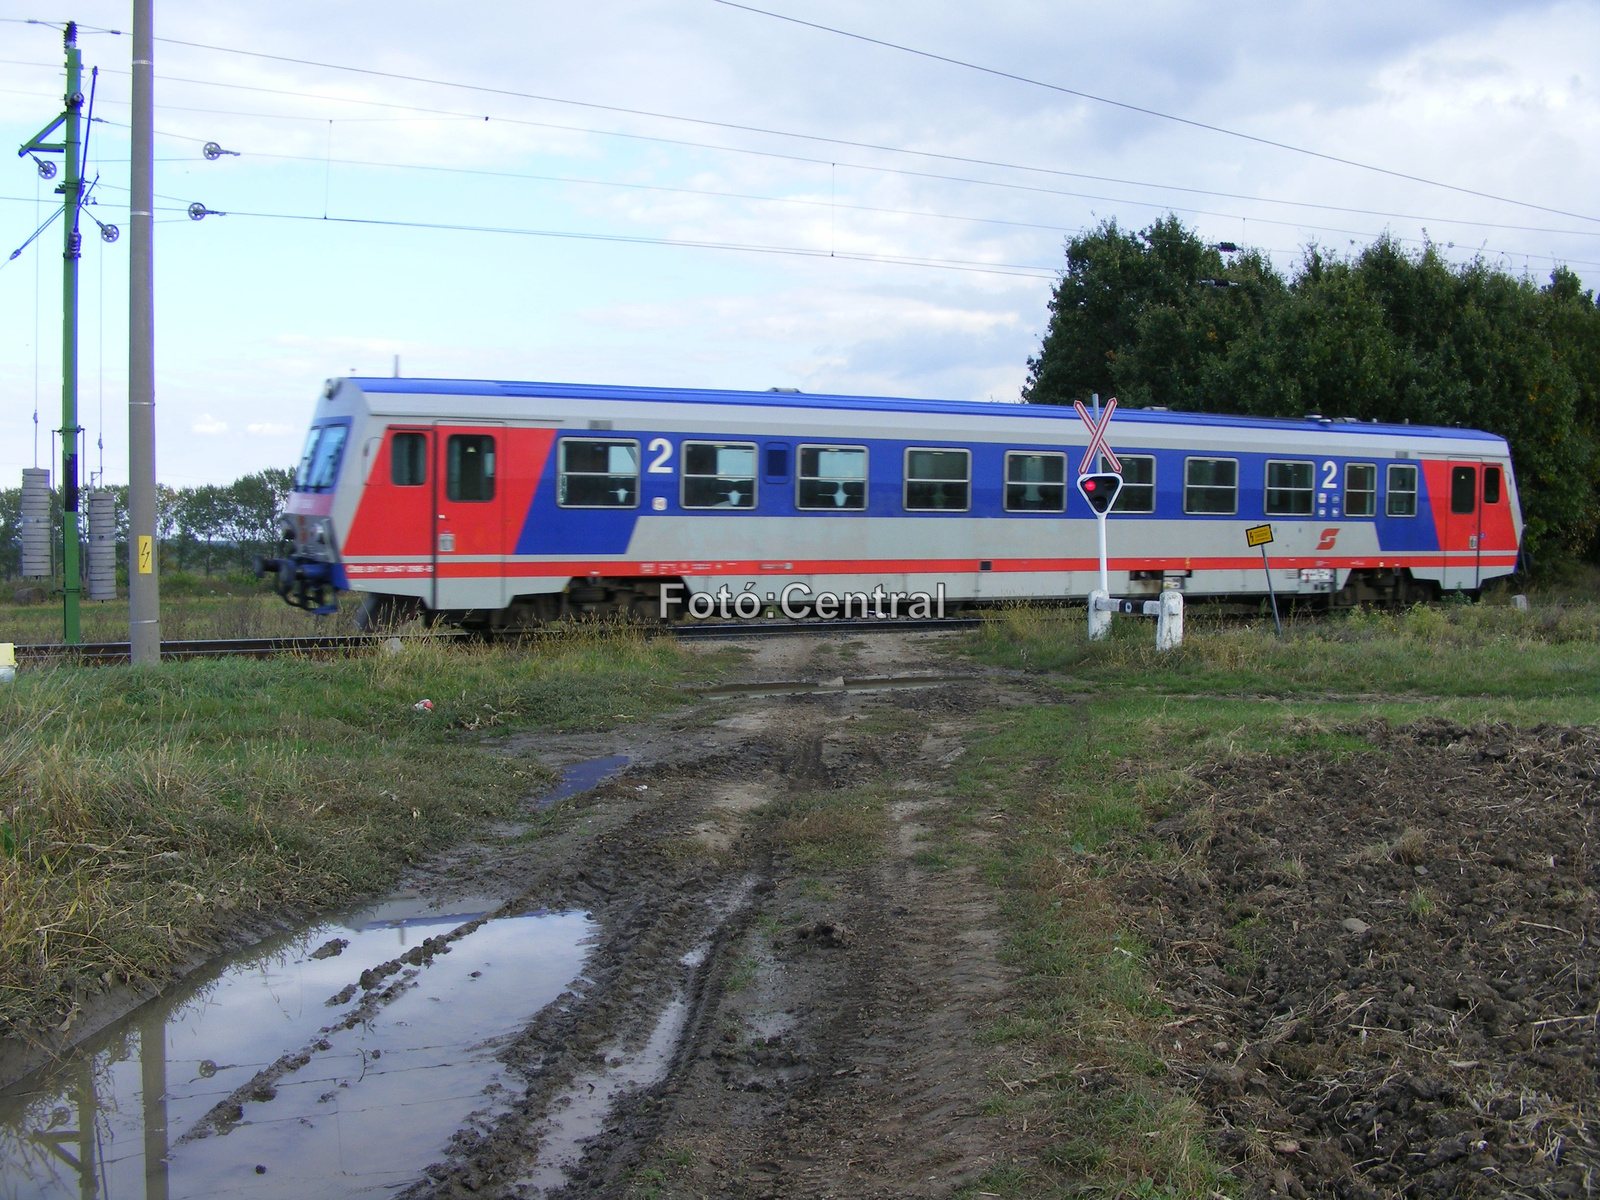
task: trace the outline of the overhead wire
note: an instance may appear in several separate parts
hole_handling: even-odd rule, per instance
[[[1040,264],[986,263],[976,260],[838,252],[834,255],[823,249],[702,240],[456,223],[372,218],[321,216],[314,214],[250,212],[230,209],[210,215],[380,226],[434,230],[504,234],[559,239],[624,243],[821,258],[836,257],[844,260],[893,265],[925,266],[984,273],[1054,279],[1060,276],[1060,268]],[[1553,263],[1600,268],[1600,262],[1517,251],[1493,250],[1493,254],[1502,258],[1535,258]],[[1256,247],[1268,254],[1285,255],[1296,252],[1288,248]],[[185,223],[193,219],[179,214],[160,223]],[[1422,239],[1400,237],[1395,240],[1423,245],[1431,244]],[[182,206],[160,210],[180,214],[187,210]],[[103,182],[101,186],[124,192],[118,185]],[[1358,236],[1377,236],[1351,230]],[[1086,229],[1062,231],[1082,234]],[[177,197],[163,197],[181,204]]]
[[[156,38],[163,43],[374,77],[649,118],[883,152],[932,158],[938,160],[1060,176],[1077,177],[1077,173],[1042,167],[769,128],[519,91],[512,89],[434,78],[169,38]],[[1600,218],[1411,175],[1213,126],[1106,99],[1110,103],[1272,146],[1488,200],[1598,223]],[[952,59],[945,61],[1076,95],[1068,89]],[[932,58],[942,57],[884,41],[885,46]],[[869,41],[875,40],[822,25],[816,28]],[[805,25],[809,23],[750,7],[752,11]],[[1086,99],[1105,100],[1082,92]],[[713,0],[731,4],[733,0]]]
[[[1075,178],[1083,178],[1116,183],[1123,186],[1147,187],[1165,190],[1186,192],[1190,194],[1208,195],[1257,203],[1282,204],[1298,207],[1319,209],[1323,211],[1341,211],[1356,214],[1387,217],[1393,219],[1428,221],[1435,223],[1469,225],[1476,227],[1498,228],[1519,231],[1531,231],[1583,236],[1592,231],[1568,230],[1556,230],[1543,227],[1519,226],[1503,223],[1441,217],[1423,217],[1412,214],[1403,214],[1387,212],[1380,210],[1359,209],[1346,206],[1321,205],[1311,202],[1268,199],[1239,193],[1227,193],[1206,189],[1199,189],[1135,180],[1124,180],[1114,177],[1089,175],[1085,173],[1060,171],[1052,168],[1043,168],[1022,164],[1007,163],[996,160],[975,159],[941,154],[937,152],[914,150],[903,148],[824,137],[820,135],[800,134],[787,131],[766,129],[762,127],[739,125],[733,123],[710,121],[698,118],[683,117],[672,114],[656,113],[645,110],[630,109],[617,106],[603,105],[535,94],[519,92],[508,89],[494,88],[445,80],[439,80],[416,76],[408,76],[397,73],[377,71],[366,68],[353,67],[342,64],[324,63],[315,61],[265,53],[184,41],[179,39],[157,39],[180,45],[226,53],[231,53],[292,63],[326,69],[347,71],[360,74],[371,75],[439,86],[454,87],[523,99],[573,105],[583,107],[662,119],[681,121],[771,135],[806,139],[850,146],[856,148],[925,156],[1001,168],[1045,173]],[[667,139],[643,135],[622,133],[618,131],[600,130],[581,127],[563,126],[514,118],[494,118],[506,123],[510,123],[549,128],[564,129],[581,133],[630,138],[671,144],[688,145],[715,151],[753,154],[790,160],[814,163],[822,166],[825,162],[830,168],[830,172],[836,170],[838,165],[843,165],[848,169],[867,171],[876,171],[928,178],[945,181],[1036,192],[1107,203],[1122,204],[1181,211],[1227,219],[1245,220],[1254,219],[1261,223],[1275,224],[1304,231],[1310,229],[1318,232],[1335,233],[1345,236],[1373,237],[1380,236],[1367,231],[1348,230],[1336,227],[1315,225],[1307,222],[1284,221],[1261,217],[1250,218],[1238,213],[1228,213],[1182,206],[1177,206],[1133,199],[1126,197],[1104,196],[1068,191],[1064,189],[1049,188],[998,181],[940,175],[936,173],[911,171],[906,169],[848,163],[840,164],[827,160],[814,159],[788,154],[780,154],[770,151],[754,151],[747,148],[723,146],[713,144],[685,142],[679,139]],[[387,101],[376,101],[306,92],[288,89],[274,89],[245,85],[233,84],[210,80],[184,79],[174,76],[175,81],[187,82],[199,86],[214,86],[316,99],[338,102],[351,103],[426,113],[431,116],[478,120],[477,114],[471,114],[432,109],[425,109],[418,106],[402,105]],[[589,185],[669,191],[675,191],[694,194],[723,195],[729,198],[746,199],[764,202],[807,204],[820,204],[793,198],[755,196],[733,193],[718,193],[709,189],[693,189],[671,188],[661,185],[628,184],[615,181],[570,179],[553,181],[571,182]],[[941,219],[964,220],[980,223],[1003,224],[1026,228],[1031,227],[1053,229],[1059,232],[1066,232],[1065,227],[1053,226],[1037,226],[1032,223],[1007,221],[1000,219],[968,216],[964,214],[954,214],[919,212],[912,210],[889,210],[879,209],[874,206],[840,206],[865,211],[876,211],[891,212],[900,215],[926,216]],[[356,165],[378,166],[405,169],[457,171],[464,173],[483,174],[497,174],[488,172],[480,172],[465,168],[447,168],[416,164],[385,164],[365,162],[360,162]],[[245,115],[269,118],[293,116],[290,114],[228,114],[222,109],[224,115]],[[308,156],[275,155],[265,154],[261,157],[273,157],[291,160]],[[202,141],[189,135],[170,134],[166,135],[193,141]],[[1485,195],[1483,198],[1496,199],[1518,204],[1525,203],[1504,198]],[[330,166],[333,161],[330,154],[317,161],[323,161],[326,166]],[[199,109],[181,108],[177,106],[169,106],[178,111],[208,111]],[[1568,259],[1558,259],[1553,256],[1537,256],[1543,259],[1548,258],[1552,261],[1575,261]],[[1592,219],[1580,214],[1560,213],[1582,219]],[[771,15],[762,10],[750,8],[750,11]],[[1420,240],[1403,238],[1399,240],[1416,242]],[[703,243],[708,246],[721,245],[717,243]],[[304,119],[320,120],[325,118],[300,118]],[[492,119],[486,115],[482,119],[486,121]],[[904,49],[890,44],[891,48]],[[829,28],[828,32],[840,32]],[[956,65],[972,65],[958,62]],[[1436,181],[1419,180],[1424,183]],[[1561,210],[1547,210],[1555,213]],[[1540,207],[1532,204],[1527,207]],[[734,6],[748,8],[751,6]],[[106,122],[110,124],[118,124],[114,122]],[[1023,82],[1037,82],[1025,80]]]
[[[1480,198],[1589,221],[1600,222],[1600,217],[1577,213],[1448,183],[1327,153],[1130,103],[929,51],[760,8],[734,0],[712,0],[713,3],[908,54],[1152,117],[1349,167]]]
[[[319,164],[327,168],[333,164],[380,169],[390,169],[565,183],[625,190],[642,190],[817,207],[828,205],[823,201],[661,185],[565,176],[552,176],[481,169],[357,159],[333,159],[320,156],[251,151],[252,157]],[[1387,231],[1357,230],[1302,221],[1291,221],[1257,216],[1246,218],[1241,214],[1059,189],[1042,189],[1053,195],[1124,205],[1131,205],[1231,220],[1247,219],[1298,231],[1373,239],[1383,236]],[[1082,233],[1082,227],[1050,225],[968,215],[874,206],[841,204],[844,210],[994,224],[1064,233]],[[162,130],[160,135],[201,144],[206,138]],[[1392,235],[1399,241],[1419,245],[1437,245],[1435,239]],[[1538,256],[1543,260],[1597,266],[1584,260],[1551,256]],[[1546,231],[1589,235],[1589,231]],[[1497,254],[1525,252],[1496,249]],[[1437,223],[1451,224],[1448,218],[1440,218]]]
[[[403,170],[588,186],[625,190],[646,191],[842,210],[878,214],[970,222],[1061,233],[1080,232],[1082,227],[1026,222],[964,214],[888,207],[657,184],[650,184],[572,176],[547,175],[425,164],[338,158],[328,160],[314,156],[252,151],[250,157],[387,170]],[[1241,214],[1096,194],[1052,190],[1053,195],[1235,220],[1241,219]],[[1250,218],[1258,223],[1299,230],[1369,238],[1379,237],[1382,233],[1257,216]],[[1593,236],[1590,231],[1554,231]]]
[[[487,115],[304,91],[164,75],[164,81],[400,110],[468,121],[493,122],[691,148],[947,182],[1154,207],[1173,207],[1167,204],[1092,195],[1054,188],[869,164],[851,163],[767,150],[763,150],[521,118]],[[1551,233],[1572,236],[1596,236],[1600,230],[1574,230],[1446,216],[1418,214],[1279,198],[1210,189],[987,160],[955,159],[1019,171],[1043,172],[1066,178],[1263,204],[1437,224],[1452,224],[1517,232]],[[164,110],[258,117],[264,119],[327,120],[320,116],[242,112],[164,105],[156,106]],[[942,157],[936,153],[875,146],[869,143],[844,143],[865,148],[879,148],[907,154]],[[1180,210],[1239,219],[1243,214],[1218,213],[1189,207]],[[780,136],[813,137],[817,136],[774,131]],[[675,120],[694,120],[645,112]],[[108,73],[128,74],[107,67]],[[338,120],[362,120],[342,117]]]
[[[344,216],[232,210],[217,215],[233,218],[256,219],[510,235],[542,238],[727,251],[826,259],[832,257],[858,262],[923,267],[1051,280],[1060,273],[1053,267],[1034,264],[990,263],[972,260],[841,252],[831,255],[827,250],[818,248],[560,230]]]

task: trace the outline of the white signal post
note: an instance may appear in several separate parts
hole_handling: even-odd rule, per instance
[[[1081,402],[1075,402],[1075,409],[1092,434],[1079,468],[1077,487],[1097,519],[1099,559],[1099,587],[1090,593],[1088,600],[1089,637],[1092,642],[1109,636],[1113,612],[1119,611],[1157,617],[1156,642],[1157,650],[1169,650],[1182,643],[1183,598],[1178,592],[1164,590],[1157,601],[1112,600],[1109,593],[1107,519],[1123,487],[1121,463],[1105,440],[1106,429],[1117,405],[1116,399],[1111,397],[1104,412],[1093,417]],[[1102,459],[1110,470],[1095,470]]]
[[[1115,396],[1109,399],[1102,415],[1099,411],[1098,400],[1096,395],[1096,414],[1092,416],[1081,401],[1074,401],[1074,408],[1090,432],[1090,438],[1079,467],[1077,486],[1097,518],[1099,561],[1099,587],[1089,598],[1089,630],[1091,640],[1101,640],[1110,633],[1110,608],[1106,519],[1122,486],[1121,464],[1107,443],[1105,433],[1118,404]],[[1112,469],[1108,472],[1096,472],[1097,457],[1103,457]]]

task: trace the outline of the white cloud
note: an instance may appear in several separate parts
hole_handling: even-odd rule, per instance
[[[1286,267],[1308,240],[1343,249],[1388,229],[1402,239],[1433,238],[1543,276],[1557,256],[1600,284],[1600,247],[1587,224],[1323,162],[697,1],[613,0],[605,6],[485,2],[465,21],[454,8],[408,0],[232,5],[163,0],[158,36],[500,89],[475,92],[158,43],[157,204],[159,462],[175,481],[224,480],[281,460],[328,378],[348,373],[426,375],[897,393],[967,399],[1014,397],[1048,318],[1047,298],[1065,237],[1108,216],[1140,229],[1171,206],[1205,237],[1266,247]],[[1583,213],[1600,189],[1600,12],[1590,3],[1537,0],[1289,0],[1228,6],[1181,0],[1122,5],[1007,0],[866,6],[838,0],[791,0],[794,15],[1358,160]],[[48,234],[36,307],[31,265],[19,260],[0,281],[0,472],[32,461],[31,396],[48,412],[57,383],[59,274]],[[107,477],[120,477],[127,244],[88,239],[82,266],[84,423],[91,379],[104,378]],[[59,105],[59,34],[19,25],[7,46],[16,95],[0,95],[0,133],[20,145]],[[1045,278],[653,245],[652,238],[1043,267]],[[97,103],[112,122],[126,120],[128,39],[89,35],[84,53],[102,67]],[[628,107],[1039,168],[1028,171],[629,115]],[[52,193],[21,171],[0,203],[0,249],[19,244],[40,223]],[[120,125],[95,126],[101,219],[125,215],[126,136]],[[647,240],[629,244],[323,221],[332,218],[578,232]],[[79,0],[73,13],[40,12],[121,29],[125,0]],[[503,176],[353,165],[331,159],[503,172]],[[195,199],[232,215],[191,223],[181,210]],[[198,151],[210,139],[242,154],[207,163]],[[506,91],[593,102],[608,110],[505,95]],[[1344,205],[1370,214],[1281,205],[1274,200]],[[466,115],[446,116],[351,102],[381,101]]]

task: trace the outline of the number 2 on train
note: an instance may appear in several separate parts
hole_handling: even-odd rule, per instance
[[[669,439],[657,437],[648,443],[648,452],[658,455],[648,466],[648,473],[661,473],[668,474],[672,473],[672,467],[670,462],[672,447]]]
[[[1337,490],[1337,467],[1335,461],[1329,460],[1323,463],[1323,476],[1321,488],[1328,491]]]

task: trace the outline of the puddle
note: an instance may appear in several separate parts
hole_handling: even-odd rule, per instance
[[[332,1008],[325,1002],[373,967],[479,917],[494,905],[482,900],[430,911],[418,898],[400,899],[267,942],[191,978],[80,1047],[71,1058],[0,1092],[0,1196],[164,1200],[188,1197],[341,1197],[388,1193],[413,1181],[442,1155],[457,1129],[498,1112],[503,1070],[494,1057],[500,1045],[579,976],[593,923],[582,913],[544,913],[488,921],[450,944],[450,950],[390,978],[406,984],[396,998],[350,1028],[324,1033],[360,1002],[360,994]],[[283,1055],[311,1049],[309,1063],[280,1077],[270,1098],[245,1102],[243,1119],[225,1133],[183,1140],[212,1108]],[[337,955],[311,956],[336,938],[348,943]]]
[[[841,676],[821,681],[772,681],[761,683],[728,684],[693,690],[696,696],[709,698],[728,697],[759,697],[789,695],[871,692],[893,690],[910,690],[971,682],[976,678],[969,675],[939,675],[933,676],[877,677],[845,678]]]
[[[563,769],[561,779],[554,789],[537,800],[535,809],[543,810],[559,802],[592,789],[623,771],[631,761],[625,754],[587,761]]]

